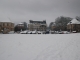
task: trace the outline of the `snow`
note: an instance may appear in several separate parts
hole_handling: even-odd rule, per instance
[[[14,34],[14,31],[9,31],[11,32],[7,32],[10,34]]]
[[[71,22],[71,24],[80,24],[80,21],[79,21],[75,19],[74,18]],[[69,21],[68,26],[70,23]]]
[[[80,60],[80,33],[75,33],[73,34],[0,34],[0,60]]]
[[[19,33],[23,34],[21,33],[26,34],[28,31],[27,30],[26,31],[22,31]]]
[[[0,19],[0,22],[12,22],[8,19],[2,18],[4,19]]]
[[[32,31],[28,31],[28,34],[32,33]]]
[[[42,34],[42,32],[41,31],[37,31],[38,34]]]
[[[18,23],[21,24],[25,24],[23,23]]]

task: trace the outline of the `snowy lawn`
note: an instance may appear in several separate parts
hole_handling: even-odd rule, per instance
[[[47,35],[43,34],[44,35],[40,34],[0,34],[0,60],[80,60],[80,33],[77,33],[73,34],[45,34]]]

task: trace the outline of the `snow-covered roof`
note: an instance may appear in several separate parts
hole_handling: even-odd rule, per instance
[[[12,22],[8,19],[0,19],[0,22]]]
[[[80,24],[80,21],[79,21],[75,19],[74,19],[67,24],[67,25],[72,24]]]
[[[20,23],[18,24],[22,24],[24,23]]]

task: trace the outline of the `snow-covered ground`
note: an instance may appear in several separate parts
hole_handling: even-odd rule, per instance
[[[80,60],[80,33],[76,33],[74,34],[52,34],[54,35],[50,34],[42,34],[44,35],[40,34],[0,34],[0,60]]]

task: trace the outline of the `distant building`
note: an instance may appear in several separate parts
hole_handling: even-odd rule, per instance
[[[14,31],[14,23],[13,23],[9,20],[0,20],[0,32],[5,33],[7,33],[11,31]]]
[[[41,21],[37,21],[29,20],[28,29],[31,31],[37,30],[38,31],[46,31],[47,26],[46,21],[46,20]]]
[[[80,32],[80,21],[79,21],[75,19],[74,19],[68,23],[67,26],[67,30],[72,31]]]
[[[27,30],[27,23],[26,22],[22,22],[16,25],[14,30],[17,31],[22,31],[20,30],[24,31],[22,30]]]

